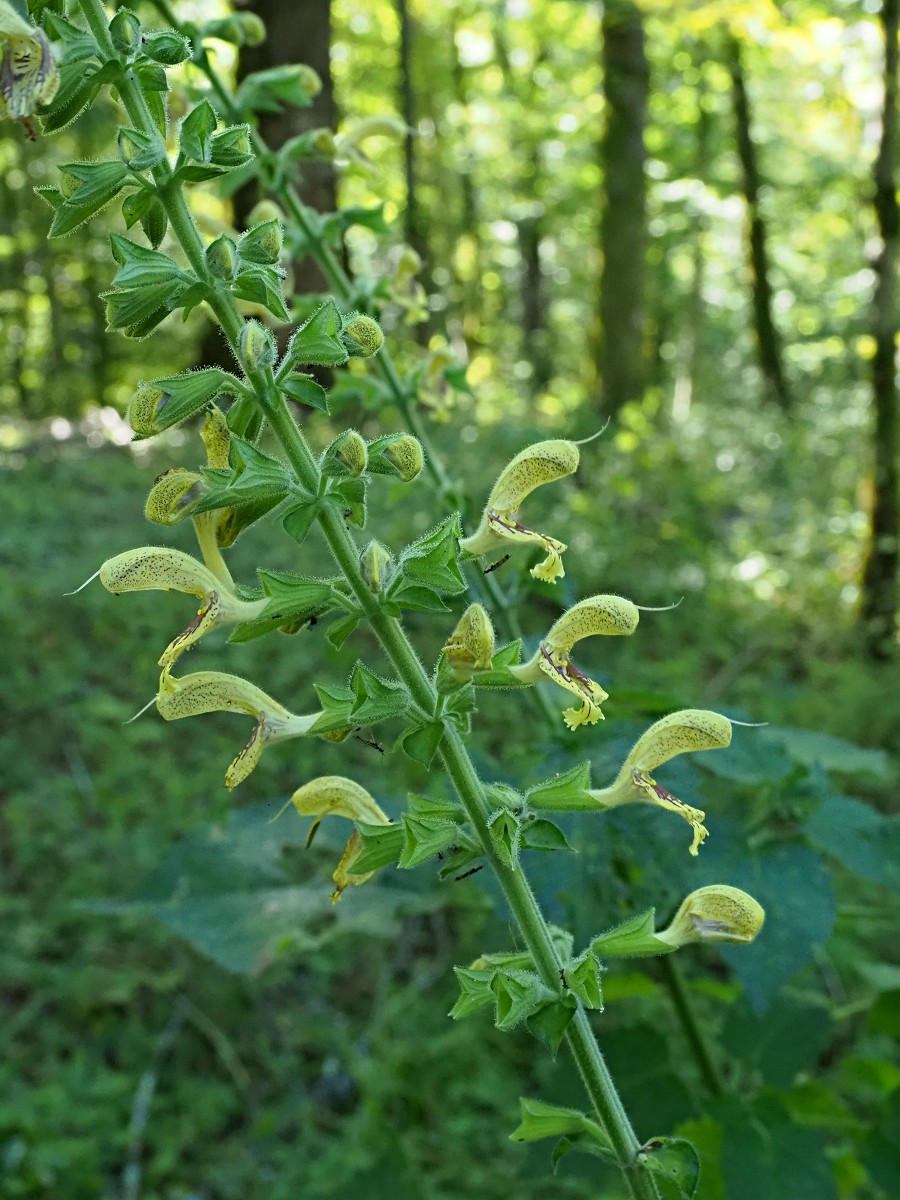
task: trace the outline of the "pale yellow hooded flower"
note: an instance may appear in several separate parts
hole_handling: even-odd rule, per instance
[[[390,820],[370,794],[362,786],[347,778],[338,776],[326,776],[313,780],[296,791],[290,799],[300,814],[317,818],[310,830],[307,843],[311,842],[321,820],[330,814],[353,821],[363,821],[369,824],[384,825],[390,824]],[[354,874],[351,868],[360,854],[362,846],[359,831],[354,828],[346,845],[339,863],[332,877],[337,886],[331,898],[336,903],[346,887],[360,885],[370,878],[373,872]]]

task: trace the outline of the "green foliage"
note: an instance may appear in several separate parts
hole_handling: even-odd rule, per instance
[[[574,580],[536,590],[514,562],[500,587],[460,568],[458,538],[484,492],[484,456],[455,463],[452,491],[430,446],[426,454],[449,515],[435,528],[401,496],[413,473],[385,479],[397,406],[405,424],[431,367],[421,360],[385,384],[355,368],[339,375],[330,406],[343,419],[350,407],[363,434],[334,428],[324,387],[297,367],[340,367],[362,347],[352,306],[391,300],[390,280],[358,281],[359,298],[324,301],[280,352],[260,313],[244,323],[236,299],[290,322],[294,301],[283,290],[281,222],[269,219],[193,254],[174,197],[185,186],[257,179],[281,189],[289,157],[252,154],[246,118],[309,101],[317,83],[306,68],[278,68],[244,78],[223,129],[209,100],[197,93],[179,125],[177,159],[164,154],[170,67],[192,52],[182,33],[160,30],[138,40],[124,11],[113,29],[118,62],[105,67],[96,41],[50,12],[47,25],[64,48],[63,84],[45,126],[60,129],[109,82],[132,104],[118,140],[122,161],[68,161],[59,191],[47,190],[54,236],[74,231],[129,186],[121,216],[150,246],[112,234],[117,273],[106,293],[108,326],[142,339],[175,310],[210,305],[224,325],[243,379],[217,368],[163,377],[143,387],[153,409],[139,436],[170,428],[233,395],[230,466],[207,467],[194,518],[230,509],[250,521],[288,502],[256,544],[274,563],[294,565],[297,545],[322,559],[322,530],[342,572],[333,578],[263,570],[240,544],[233,564],[261,581],[263,614],[232,634],[241,669],[295,705],[298,661],[325,712],[311,731],[342,739],[340,769],[371,781],[393,822],[358,825],[362,852],[347,869],[380,875],[333,904],[325,880],[342,846],[326,827],[312,849],[292,810],[273,825],[280,799],[305,778],[334,771],[335,749],[314,739],[261,760],[253,780],[269,801],[227,812],[220,789],[219,717],[164,731],[150,718],[120,731],[140,678],[148,692],[175,598],[83,596],[82,624],[49,596],[68,586],[74,535],[86,532],[85,574],[109,551],[110,511],[132,544],[147,538],[128,522],[140,505],[113,467],[98,492],[96,460],[78,455],[18,461],[5,512],[36,522],[25,537],[8,521],[5,552],[24,568],[0,592],[18,642],[7,687],[11,712],[52,660],[52,693],[17,717],[18,733],[51,749],[37,771],[5,735],[0,750],[14,793],[8,815],[14,872],[5,902],[19,923],[9,958],[26,1002],[9,1027],[11,1100],[0,1108],[0,1146],[15,1195],[96,1195],[145,1159],[148,1194],[251,1195],[262,1177],[273,1196],[360,1190],[374,1196],[545,1195],[542,1166],[499,1145],[523,1072],[551,1098],[524,1101],[516,1142],[555,1136],[560,1196],[620,1195],[609,1129],[570,1106],[565,1071],[549,1069],[527,1032],[555,1056],[579,1008],[592,1009],[627,1108],[640,1128],[666,1129],[633,1156],[645,1194],[720,1200],[779,1194],[883,1200],[897,1189],[895,1009],[900,980],[890,961],[898,824],[880,811],[897,766],[884,750],[847,739],[867,721],[865,704],[815,731],[814,687],[793,695],[786,685],[791,625],[748,625],[746,601],[721,586],[730,568],[699,508],[722,501],[728,488],[706,468],[730,436],[727,416],[702,448],[655,436],[644,410],[624,414],[602,491],[618,536],[595,555],[575,555]],[[692,552],[712,594],[660,623],[640,649],[610,650],[602,679],[633,684],[611,701],[608,726],[582,743],[592,760],[575,767],[561,724],[538,725],[530,692],[510,670],[541,633],[601,573],[663,591]],[[721,684],[722,663],[744,639],[760,658],[752,679],[731,678],[741,702],[786,724],[737,733],[732,750],[661,762],[657,795],[705,805],[713,835],[696,863],[673,845],[670,814],[630,805],[609,813],[591,794],[591,780],[611,778],[646,722]],[[688,950],[688,1000],[671,1009],[654,966],[618,960],[651,952],[655,918],[697,886],[728,879],[764,903],[768,924],[755,945]],[[486,588],[509,642],[471,684],[449,679],[443,656],[430,681],[406,639],[441,644],[467,589]],[[300,214],[285,243],[324,255],[351,225],[383,234],[383,209],[351,205],[329,218]],[[487,956],[478,949],[486,935],[509,941],[508,913],[468,880],[488,861],[530,947]],[[348,529],[371,523],[396,547],[380,580],[363,574]],[[587,321],[571,314],[559,322],[560,394],[580,386],[577,345]],[[492,1007],[499,1040],[484,1021],[444,1024],[451,935],[464,946],[454,1018]],[[518,91],[511,63],[538,61],[526,28],[502,71],[501,110]],[[319,410],[311,448],[284,412],[281,395]],[[597,486],[558,506],[561,530],[596,507]],[[526,869],[541,906],[574,927],[575,939],[529,914]],[[397,679],[370,669],[371,628],[389,653]],[[554,8],[554,29],[581,30],[587,10]],[[732,544],[749,550],[758,514],[733,521]],[[429,767],[445,764],[464,807],[446,798]],[[47,1010],[51,999],[73,1015],[79,1045]],[[357,735],[382,721],[397,741],[387,748]],[[559,244],[580,272],[577,219]],[[523,136],[538,145],[546,112],[535,105]],[[304,627],[301,650],[261,634]],[[502,463],[508,435],[500,428],[481,443]],[[484,387],[486,425],[504,393],[496,382]],[[463,368],[442,367],[442,384],[467,389]],[[498,363],[520,344],[506,332],[493,348]],[[459,733],[471,733],[475,765],[458,757]],[[462,273],[445,290],[450,304],[464,304]],[[695,1043],[711,1043],[713,1082]],[[279,445],[258,444],[264,416]],[[392,866],[421,868],[417,888]],[[678,118],[657,116],[674,144]],[[577,1168],[569,1150],[600,1154]],[[322,638],[319,617],[339,611]],[[198,53],[203,31],[185,30]]]

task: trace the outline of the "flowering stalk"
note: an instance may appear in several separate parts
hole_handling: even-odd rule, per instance
[[[499,811],[466,752],[460,729],[468,713],[424,669],[397,616],[404,596],[418,598],[417,574],[426,561],[449,595],[463,590],[455,551],[439,531],[408,548],[394,569],[387,555],[360,553],[346,522],[358,518],[361,478],[376,447],[349,431],[316,458],[283,399],[291,363],[275,372],[276,340],[258,320],[244,321],[227,279],[243,242],[251,263],[276,264],[280,240],[269,237],[205,247],[182,193],[184,176],[172,165],[146,96],[112,35],[100,0],[77,0],[132,125],[127,141],[152,177],[157,202],[191,268],[187,277],[166,258],[121,239],[114,243],[121,268],[108,301],[113,320],[137,336],[144,332],[143,320],[156,314],[131,298],[126,285],[135,255],[154,273],[161,304],[207,303],[218,320],[244,376],[223,386],[255,414],[242,430],[267,422],[278,440],[286,466],[244,443],[244,491],[263,501],[273,491],[295,505],[284,517],[285,528],[300,542],[312,520],[317,521],[347,587],[339,598],[353,623],[366,618],[400,680],[388,683],[365,671],[355,676],[357,689],[346,720],[374,704],[370,691],[400,705],[414,723],[404,734],[404,746],[426,763],[437,755],[452,781],[470,832],[468,849],[492,866],[519,929],[533,970],[492,980],[490,990],[509,1025],[532,993],[541,1000],[534,1013],[564,1014],[554,1045],[566,1038],[594,1108],[597,1129],[635,1200],[654,1200],[658,1193],[597,1044],[585,1009],[599,1006],[599,973],[591,948],[571,963],[545,920],[513,849],[520,832],[515,803]],[[223,709],[251,714],[257,722],[251,742],[229,769],[243,779],[267,741],[334,730],[335,715],[297,718],[247,681],[210,671],[175,678],[169,670],[180,652],[220,620],[252,621],[269,611],[269,601],[245,601],[221,572],[175,552],[148,547],[113,558],[101,570],[101,580],[113,592],[163,586],[192,593],[203,601],[198,620],[165,651],[157,706],[168,719]],[[498,480],[478,530],[463,545],[477,556],[498,543],[542,545],[547,557],[533,572],[549,580],[561,574],[562,543],[519,524],[517,507],[536,486],[572,472],[579,456],[572,442],[535,446],[517,456]],[[531,682],[529,672],[549,677],[579,698],[581,707],[566,714],[571,727],[599,720],[600,688],[573,667],[568,656],[575,642],[591,633],[628,634],[637,624],[637,608],[619,597],[593,597],[570,610],[552,628],[535,662],[521,665],[522,682]],[[331,776],[303,786],[291,798],[299,812],[319,818],[337,814],[394,837],[378,804],[354,782]],[[214,134],[215,114],[201,103],[182,123],[180,141],[194,159],[211,156],[211,136],[227,162],[249,144],[244,126]],[[447,669],[477,674],[489,660],[490,624],[471,608],[446,645]],[[338,325],[325,313],[315,346],[340,355],[367,355],[379,347],[371,319],[355,316]],[[367,878],[362,835],[357,828],[334,875],[338,890]],[[413,446],[376,448],[402,480],[420,469]],[[258,273],[241,287],[266,296],[266,307],[288,319],[277,286]],[[453,820],[434,812],[420,827],[456,839]],[[225,87],[209,75],[225,109],[235,112]],[[198,412],[216,393],[214,372],[211,393],[193,392]],[[292,204],[288,207],[302,228],[310,224]],[[189,51],[173,43],[166,52],[184,58]],[[225,481],[222,486],[231,500],[243,498]],[[308,382],[295,381],[299,394],[311,394]],[[206,508],[214,512],[217,497],[207,497]],[[411,411],[408,424],[423,439]],[[398,399],[406,393],[395,372]],[[416,815],[404,815],[408,833]],[[459,529],[443,524],[455,541]],[[607,803],[587,797],[596,809]]]

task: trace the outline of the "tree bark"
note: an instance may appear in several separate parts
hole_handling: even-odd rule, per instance
[[[414,29],[407,0],[395,0],[399,26],[399,98],[401,114],[407,127],[404,139],[405,206],[403,216],[404,241],[419,255],[426,276],[430,273],[430,253],[426,225],[419,202],[417,150],[417,118],[414,83],[412,74],[414,54]],[[429,321],[420,321],[415,328],[415,335],[419,344],[427,346],[430,336]]]
[[[880,142],[874,166],[874,208],[882,245],[873,264],[876,280],[871,313],[875,350],[871,367],[873,411],[874,479],[868,551],[862,578],[861,624],[867,651],[872,658],[885,659],[897,652],[896,616],[900,601],[900,532],[900,410],[898,406],[897,372],[898,300],[897,273],[900,266],[900,210],[897,193],[898,80],[898,34],[900,30],[900,0],[883,0],[881,18],[885,41],[883,114]]]
[[[601,25],[603,84],[606,107],[606,125],[600,148],[604,193],[600,232],[602,259],[599,306],[600,333],[597,364],[601,380],[604,406],[608,413],[616,413],[625,403],[642,398],[645,373],[644,351],[646,255],[646,152],[644,140],[649,88],[649,72],[641,13],[634,0],[605,0]]]
[[[769,397],[787,412],[791,406],[791,398],[783,369],[781,339],[773,317],[767,228],[760,201],[762,183],[756,146],[752,136],[752,119],[743,63],[741,43],[730,35],[727,40],[727,56],[732,85],[732,100],[735,122],[737,152],[741,164],[743,192],[747,208],[748,230],[748,252],[751,280],[751,297],[759,362]]]

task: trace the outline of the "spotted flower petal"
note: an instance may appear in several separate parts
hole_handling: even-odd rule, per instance
[[[125,552],[106,561],[99,571],[100,582],[113,594],[145,590],[174,590],[193,595],[203,602],[196,616],[186,629],[171,642],[160,659],[160,666],[168,671],[180,655],[212,629],[223,623],[234,623],[258,619],[267,603],[265,598],[255,601],[246,601],[239,598],[234,590],[198,560],[177,550],[161,547],[146,546]]]
[[[651,774],[657,767],[682,753],[728,747],[731,740],[731,722],[725,717],[711,711],[689,709],[671,714],[657,722],[644,733],[630,752],[613,784],[608,788],[590,792],[594,798],[609,807],[632,802],[652,803],[676,813],[690,824],[693,834],[690,852],[694,856],[709,833],[704,825],[705,813],[687,804],[658,784]]]
[[[550,536],[532,529],[518,521],[518,511],[524,501],[537,487],[572,474],[578,468],[579,450],[574,442],[557,439],[540,442],[528,447],[515,456],[502,472],[490,494],[479,525],[474,534],[461,540],[460,547],[466,555],[476,557],[515,545],[536,545],[546,551],[546,558],[530,570],[533,577],[551,583],[564,576],[561,556],[567,545]]]
[[[346,777],[328,776],[313,780],[296,791],[291,799],[299,814],[313,816],[317,818],[310,832],[308,843],[312,838],[321,819],[330,815],[340,816],[353,821],[360,820],[371,824],[386,825],[390,823],[389,819],[371,795],[360,785]],[[353,864],[360,855],[362,845],[359,831],[354,829],[346,845],[340,861],[332,877],[337,886],[331,900],[336,903],[345,887],[363,884],[373,873],[354,874],[352,870]]]
[[[575,643],[588,636],[627,636],[635,631],[639,618],[639,610],[629,600],[613,595],[598,595],[583,600],[564,613],[551,628],[532,659],[527,663],[509,668],[510,673],[523,682],[536,682],[545,676],[577,697],[580,706],[568,709],[562,714],[566,725],[573,730],[583,725],[594,724],[604,718],[600,705],[608,698],[605,690],[576,666],[570,656]]]
[[[319,712],[306,716],[296,716],[248,680],[226,673],[203,671],[176,678],[165,671],[161,679],[156,705],[161,716],[168,721],[220,711],[246,714],[255,718],[256,724],[249,740],[230,765],[225,776],[226,787],[232,789],[245,779],[256,766],[265,747],[278,741],[305,736],[313,732],[323,714]]]

